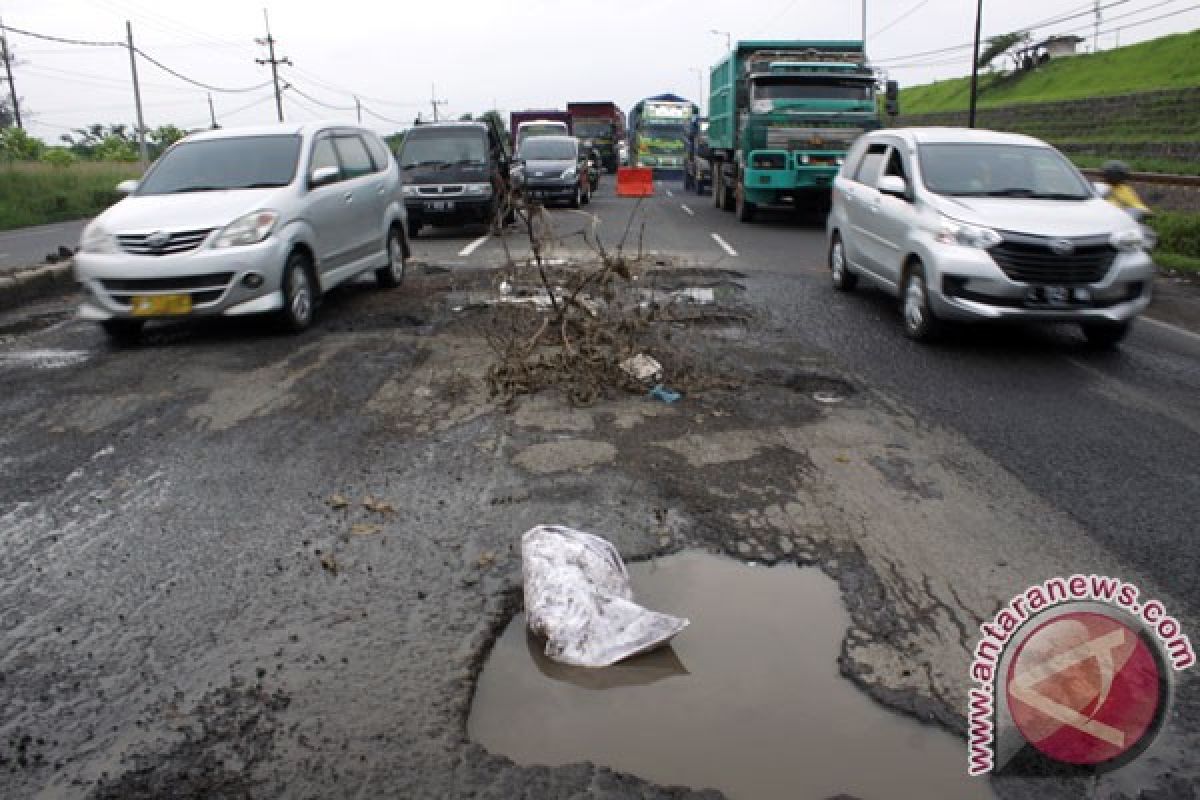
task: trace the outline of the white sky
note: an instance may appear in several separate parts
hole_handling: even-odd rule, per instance
[[[409,124],[419,110],[428,116],[434,83],[443,115],[499,109],[563,107],[568,100],[614,100],[626,111],[640,98],[669,90],[698,101],[710,67],[725,51],[725,37],[710,30],[730,31],[735,38],[859,38],[862,0],[529,0],[340,0],[268,2],[278,55],[290,57],[296,67],[281,66],[282,78],[323,103],[352,108],[354,91],[368,110],[396,122],[364,114],[364,122],[384,133]],[[261,4],[239,0],[0,0],[0,12],[6,25],[72,39],[124,40],[126,19],[132,21],[136,46],[177,71],[217,87],[248,87],[270,80],[270,69],[253,63],[266,52],[253,41],[264,34]],[[123,48],[76,47],[11,34],[8,40],[18,61],[14,74],[30,132],[52,142],[69,129],[93,122],[135,122],[128,55]],[[971,49],[914,57],[919,54],[972,41],[975,0],[867,0],[868,52],[905,86],[969,73]],[[1102,0],[1101,50],[1200,26],[1200,0]],[[984,0],[983,37],[1082,11],[1086,15],[1034,30],[1036,35],[1076,31],[1091,40],[1093,0]],[[139,60],[147,127],[171,122],[185,128],[208,126],[207,94]],[[274,100],[269,87],[247,93],[212,93],[218,119],[225,126],[274,121]],[[284,94],[287,119],[353,118],[355,113],[323,109],[301,96]]]

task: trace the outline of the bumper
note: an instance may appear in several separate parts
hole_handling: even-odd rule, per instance
[[[1052,286],[1011,280],[986,253],[978,252],[942,260],[937,265],[937,279],[929,285],[930,302],[934,313],[941,319],[967,321],[985,320],[1004,321],[1029,321],[1053,323],[1122,322],[1132,319],[1148,307],[1152,294],[1154,265],[1147,253],[1119,254],[1103,279],[1097,282]]]
[[[123,253],[109,254],[77,253],[74,264],[75,276],[85,295],[78,314],[83,318],[98,321],[112,319],[173,319],[198,316],[231,316],[269,312],[283,308],[281,283],[287,245],[276,236],[256,245],[216,250],[202,248],[185,253],[163,256],[140,256]],[[172,300],[170,309],[152,309],[153,303],[164,298]],[[261,284],[252,288],[244,283],[248,275],[261,276]]]
[[[405,198],[405,208],[409,219],[436,224],[458,224],[466,222],[488,222],[494,215],[493,196],[480,197],[456,196],[445,198],[434,199],[420,198]]]
[[[573,200],[578,187],[574,182],[569,184],[525,184],[522,188],[523,195],[532,200],[549,201],[560,201],[565,202]]]

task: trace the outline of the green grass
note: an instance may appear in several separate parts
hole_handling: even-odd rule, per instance
[[[1200,59],[1195,55],[1200,46],[1200,30],[1157,39],[1118,49],[1054,60],[1032,72],[1011,80],[992,75],[982,75],[982,89],[978,101],[980,107],[985,108],[1022,103],[1046,102],[1200,86]],[[901,110],[904,115],[963,110],[968,107],[970,79],[966,77],[901,90]]]
[[[1159,158],[1129,158],[1124,160],[1133,171],[1181,175],[1200,175],[1200,162],[1193,161]],[[1082,154],[1066,154],[1078,167],[1086,169],[1099,169],[1108,158],[1103,156]]]
[[[1161,268],[1172,271],[1200,276],[1200,259],[1172,253],[1156,251],[1153,255],[1154,262]]]
[[[1200,259],[1200,214],[1181,212],[1157,212],[1149,221],[1159,238],[1158,249],[1162,252],[1186,257],[1190,259]]]
[[[141,172],[137,164],[94,162],[81,162],[70,166],[58,167],[40,163],[18,163],[0,164],[0,230],[77,219],[93,215],[121,199],[114,186],[122,180],[139,177]]]

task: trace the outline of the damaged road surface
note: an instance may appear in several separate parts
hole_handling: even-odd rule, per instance
[[[1195,352],[1134,334],[1118,362],[1092,360],[1087,409],[1068,393],[1061,401],[1080,419],[1123,411],[1102,451],[1042,436],[1042,459],[1075,480],[1073,497],[1012,459],[1037,460],[1031,422],[1013,412],[1006,449],[952,413],[957,403],[993,395],[985,424],[1002,426],[1008,388],[1048,414],[1057,413],[1042,386],[1085,357],[1065,340],[987,340],[970,351],[899,344],[892,307],[868,296],[830,302],[819,228],[782,218],[755,230],[762,249],[738,240],[736,260],[714,249],[710,229],[733,241],[739,229],[713,209],[686,216],[664,195],[640,206],[647,222],[634,275],[659,274],[658,292],[711,288],[684,297],[688,319],[656,321],[663,386],[683,393],[673,404],[617,385],[573,406],[557,388],[494,397],[488,374],[498,355],[491,307],[466,308],[462,298],[494,294],[503,261],[490,244],[455,262],[464,239],[420,241],[408,284],[391,294],[352,284],[326,298],[311,332],[286,337],[260,321],[160,325],[136,349],[111,349],[97,329],[44,308],[28,310],[47,325],[0,319],[0,636],[0,797],[132,798],[370,797],[457,798],[909,797],[1095,798],[1184,797],[1200,778],[1197,692],[1189,673],[1180,673],[1164,731],[1139,761],[1097,777],[1063,774],[971,779],[969,794],[917,794],[890,753],[851,752],[813,776],[767,754],[828,748],[834,725],[872,719],[933,759],[927,786],[959,787],[966,778],[965,715],[971,655],[981,622],[1029,584],[1076,572],[1120,575],[1167,604],[1187,631],[1197,629],[1196,547],[1178,535],[1196,516],[1196,495],[1152,488],[1127,536],[1119,503],[1095,501],[1117,521],[1109,528],[1078,504],[1115,493],[1132,505],[1145,483],[1193,488],[1200,442]],[[669,650],[648,654],[652,688],[688,687],[676,673],[740,675],[754,692],[717,681],[687,702],[708,770],[651,770],[682,743],[644,739],[641,762],[612,755],[614,730],[553,708],[573,679],[538,666],[513,621],[521,611],[520,534],[546,522],[603,534],[635,568],[638,596],[693,623]],[[539,712],[565,728],[556,752],[473,732],[475,714],[494,702],[535,736]],[[725,616],[803,573],[808,600],[784,592],[767,629],[736,640]],[[956,359],[971,359],[957,394],[910,391],[901,370],[938,376]],[[1140,453],[1152,434],[1161,462],[1125,465],[1126,483],[1104,485],[1100,452]],[[678,564],[700,564],[713,589],[699,598],[657,582]],[[604,234],[619,239],[633,205],[604,193],[593,201]],[[523,658],[526,671],[497,696],[483,665],[506,655]],[[554,212],[568,262],[583,217]],[[726,734],[711,728],[737,697],[753,700]],[[593,697],[620,689],[624,666],[609,685],[599,671]],[[663,737],[686,718],[662,704]],[[1138,380],[1165,384],[1153,411]],[[872,348],[888,356],[877,374],[867,366]],[[673,385],[681,365],[691,365],[690,386]],[[756,727],[760,706],[782,710]],[[864,780],[876,768],[891,781]]]

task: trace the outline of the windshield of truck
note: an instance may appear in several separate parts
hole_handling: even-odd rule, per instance
[[[521,158],[529,160],[575,160],[577,156],[576,144],[572,140],[559,137],[536,137],[527,140],[522,144],[520,154]]]
[[[267,135],[262,136],[221,138],[180,143],[165,154],[149,172],[136,191],[137,195],[159,195],[175,193],[281,187],[291,183],[296,173],[302,138],[295,135]]]
[[[581,137],[594,138],[609,137],[612,133],[613,126],[610,121],[598,120],[577,120],[574,125],[576,135]]]
[[[559,136],[568,134],[566,123],[548,123],[527,124],[520,126],[518,133],[518,138],[522,140],[529,137],[552,135]]]
[[[685,128],[680,125],[666,125],[657,124],[645,126],[639,134],[638,141],[638,151],[647,154],[681,154],[685,149]]]
[[[444,129],[414,130],[409,133],[400,149],[399,162],[402,169],[418,166],[434,166],[446,164],[485,164],[487,149],[485,135],[479,130],[456,130]]]
[[[1027,197],[1069,200],[1084,200],[1093,196],[1089,186],[1065,157],[1050,147],[1031,145],[938,143],[919,145],[919,161],[925,187],[939,194],[957,196]]]
[[[842,80],[823,78],[816,80],[799,79],[793,75],[785,79],[757,79],[752,88],[752,99],[760,99],[805,100],[809,99],[832,100],[849,100],[863,102],[872,102],[874,97],[874,87],[872,83],[848,79]]]

